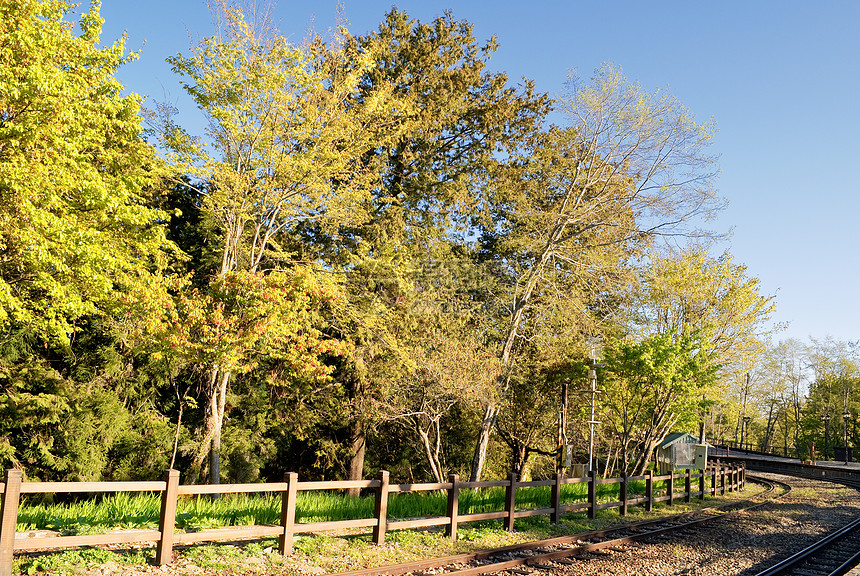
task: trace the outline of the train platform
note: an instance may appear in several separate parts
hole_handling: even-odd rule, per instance
[[[717,446],[709,446],[708,451],[708,456],[709,460],[725,458],[735,458],[764,460],[797,464],[810,464],[816,466],[856,470],[860,471],[860,462],[851,461],[847,462],[840,460],[836,461],[832,460],[816,460],[813,462],[806,461],[796,458],[789,458],[755,452]]]

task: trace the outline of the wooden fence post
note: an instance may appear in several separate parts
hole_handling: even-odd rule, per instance
[[[514,527],[516,496],[516,490],[517,478],[516,474],[512,472],[509,476],[509,482],[506,488],[505,507],[507,514],[504,520],[504,528],[513,533]]]
[[[628,512],[628,476],[625,471],[622,475],[620,483],[620,500],[621,504],[620,511],[620,515],[626,516]]]
[[[551,514],[551,522],[556,524],[560,521],[561,509],[561,485],[562,473],[555,473],[554,478],[554,483],[552,487],[551,500],[551,507],[553,511]]]
[[[281,521],[282,533],[279,537],[279,551],[281,555],[286,556],[292,554],[297,494],[297,473],[293,472],[289,472],[284,474],[284,480],[286,484],[285,490],[282,494]]]
[[[459,510],[459,476],[456,474],[449,474],[449,481],[452,485],[448,492],[447,508],[447,512],[450,522],[446,530],[447,535],[451,538],[452,542],[457,540],[457,529]]]
[[[380,481],[380,486],[376,494],[374,515],[378,521],[373,530],[373,540],[375,544],[380,545],[384,543],[385,535],[387,528],[387,512],[389,489],[389,472],[384,470],[380,470],[378,477]]]
[[[718,460],[711,468],[711,480],[712,480],[711,484],[712,496],[716,497],[717,491],[717,469],[719,462]]]
[[[159,566],[165,565],[171,562],[172,558],[172,548],[174,540],[175,519],[179,481],[179,470],[167,469],[164,474],[166,486],[162,496],[159,527],[160,533],[160,539],[156,551],[155,564]]]
[[[14,553],[14,543],[22,479],[22,471],[9,468],[6,472],[6,479],[0,507],[0,552],[0,576],[11,576]]]
[[[597,510],[597,471],[596,468],[590,471],[590,478],[588,484],[589,517],[591,519],[596,518]]]
[[[647,470],[646,487],[646,498],[645,507],[646,511],[651,512],[653,509],[654,500],[653,485],[653,477],[654,473],[651,469]]]
[[[704,468],[700,470],[699,481],[699,499],[703,501],[705,497],[706,483],[706,469]]]
[[[668,499],[668,505],[673,507],[674,503],[674,469],[669,470],[669,477],[666,482]]]
[[[720,487],[721,495],[725,496],[726,488],[726,468],[724,464],[720,464]]]
[[[684,502],[691,502],[691,471],[688,467],[685,471],[685,489]]]

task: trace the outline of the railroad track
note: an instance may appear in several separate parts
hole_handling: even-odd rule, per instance
[[[750,499],[663,518],[635,523],[604,530],[594,531],[446,557],[338,573],[331,576],[349,576],[416,575],[431,574],[449,576],[473,576],[508,571],[525,573],[534,568],[539,568],[556,570],[575,562],[569,557],[590,554],[600,554],[631,542],[664,537],[699,525],[762,506],[789,493],[792,487],[779,481],[749,476],[749,480],[765,485],[767,489]],[[778,493],[779,487],[783,488],[784,492]]]
[[[764,571],[760,572],[755,576],[840,576],[847,573],[860,562],[860,518],[829,534],[811,546]]]
[[[840,576],[846,574],[860,563],[860,517],[842,527],[827,534],[817,542],[756,575],[757,576]],[[833,481],[855,489],[860,490],[860,481],[843,479]],[[813,478],[813,476],[800,476],[802,477]]]

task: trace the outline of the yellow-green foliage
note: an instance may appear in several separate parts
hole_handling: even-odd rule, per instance
[[[77,319],[110,311],[117,303],[115,294],[150,279],[149,270],[166,246],[162,229],[154,225],[161,215],[145,205],[144,190],[153,183],[154,150],[142,140],[138,95],[125,95],[114,75],[117,68],[135,57],[126,54],[123,40],[99,49],[102,21],[96,5],[79,19],[80,35],[74,35],[72,23],[64,20],[72,6],[63,1],[0,1],[0,222],[0,328],[25,327],[58,346],[67,347]]]

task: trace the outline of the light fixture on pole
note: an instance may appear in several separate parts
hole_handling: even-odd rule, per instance
[[[847,466],[849,459],[849,454],[847,440],[848,423],[851,416],[849,412],[846,409],[843,413],[844,427],[843,439],[844,453],[844,461]]]
[[[600,339],[596,337],[588,339],[588,356],[591,361],[591,367],[589,371],[589,375],[591,383],[591,416],[588,422],[589,426],[589,450],[588,473],[590,474],[593,468],[594,458],[594,426],[600,423],[595,420],[596,400],[596,396],[599,391],[597,389],[597,376],[596,369],[598,365],[597,361],[600,355]]]

